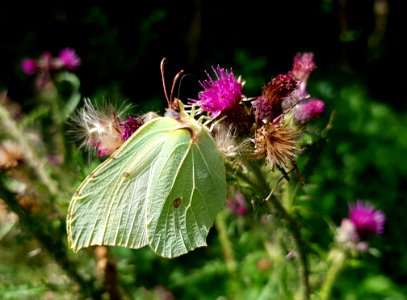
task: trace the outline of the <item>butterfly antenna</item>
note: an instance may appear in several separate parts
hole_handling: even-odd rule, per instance
[[[171,90],[170,99],[170,103],[172,104],[174,99],[173,96],[173,95],[175,88],[176,83],[178,80],[178,79],[184,71],[185,70],[182,70],[180,71],[176,74],[174,78],[173,83]]]
[[[160,67],[162,79],[164,93],[168,104],[168,108],[171,108],[171,102],[167,92],[165,81],[164,67],[166,60],[166,58],[164,57],[161,62]]]

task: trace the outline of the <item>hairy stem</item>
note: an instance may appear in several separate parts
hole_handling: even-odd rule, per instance
[[[330,299],[331,291],[336,279],[343,269],[344,269],[346,260],[346,254],[341,251],[337,251],[330,265],[326,275],[325,280],[320,290],[320,300],[326,300]]]
[[[310,295],[309,276],[309,271],[308,264],[305,247],[304,248],[305,243],[301,237],[300,229],[296,221],[290,216],[286,210],[282,205],[274,196],[273,200],[272,197],[273,193],[271,191],[269,195],[266,199],[266,202],[270,203],[271,206],[277,211],[287,224],[287,227],[293,237],[297,255],[296,256],[298,263],[300,276],[301,294],[301,300],[305,300],[309,299]]]
[[[237,179],[244,183],[244,184],[250,186],[254,190],[261,195],[267,195],[270,189],[262,174],[258,167],[253,164],[248,164],[250,165],[245,164],[244,167],[251,170],[256,176],[250,176],[249,172],[243,170],[241,167],[235,168],[226,161],[226,166],[227,172]]]

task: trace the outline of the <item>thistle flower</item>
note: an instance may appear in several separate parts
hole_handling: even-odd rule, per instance
[[[302,124],[308,123],[310,121],[318,117],[323,112],[325,108],[325,104],[322,100],[314,98],[303,101],[303,102],[300,103],[295,107],[294,112],[294,119],[298,122]]]
[[[266,123],[255,131],[255,150],[254,152],[255,158],[260,159],[265,158],[267,162],[273,170],[275,165],[287,168],[289,163],[294,161],[298,151],[296,139],[299,134],[299,132],[289,127],[284,124],[274,125],[270,123]]]
[[[241,216],[246,214],[247,210],[248,210],[247,203],[245,196],[240,192],[236,192],[233,196],[228,198],[226,203],[227,203],[228,208],[234,213]]]
[[[227,126],[223,124],[218,124],[213,130],[214,139],[218,149],[226,158],[235,158],[250,152],[250,143],[249,139],[238,142],[236,139],[236,134],[237,130],[232,126]]]
[[[256,123],[260,122],[258,121],[268,122],[272,121],[274,116],[273,112],[272,105],[267,99],[264,95],[262,95],[252,102],[252,107],[254,108],[255,112]]]
[[[28,58],[26,58],[22,60],[21,65],[22,71],[27,75],[32,75],[36,73],[37,69],[37,64],[36,60]]]
[[[85,99],[85,105],[77,114],[71,117],[70,121],[73,125],[73,128],[70,132],[82,141],[81,147],[85,147],[91,150],[96,150],[99,157],[109,155],[119,147],[123,142],[122,135],[124,139],[127,138],[134,132],[135,127],[132,119],[121,123],[120,118],[129,107],[123,107],[120,109],[116,109],[111,105],[107,105],[103,108],[98,108],[94,106],[89,99]]]
[[[292,72],[287,72],[289,73],[279,75],[274,78],[263,87],[263,91],[262,95],[258,99],[254,101],[252,105],[255,111],[255,116],[257,124],[261,121],[266,122],[271,122],[275,119],[279,117],[283,112],[282,104],[285,99],[290,96],[293,91],[296,90],[300,82],[294,76]]]
[[[60,51],[58,57],[53,57],[51,53],[48,51],[43,52],[41,56],[37,59],[28,58],[24,58],[21,63],[22,72],[28,75],[32,75],[38,72],[40,76],[44,76],[53,70],[57,70],[63,68],[71,70],[79,66],[81,62],[80,58],[79,58],[74,49],[69,48],[65,48]]]
[[[356,202],[349,204],[349,218],[351,222],[355,225],[356,230],[358,234],[361,238],[367,235],[372,234],[377,235],[381,235],[383,232],[385,220],[385,215],[379,210],[375,210],[373,206],[367,202],[361,200],[357,200]]]
[[[385,215],[379,210],[375,210],[371,204],[361,200],[357,200],[356,202],[349,204],[349,214],[348,218],[344,218],[341,223],[341,225],[337,230],[336,241],[346,249],[355,254],[362,252],[366,252],[369,248],[369,244],[366,240],[366,237],[371,234],[378,235],[382,235],[385,221]]]
[[[69,70],[75,69],[77,67],[81,64],[81,61],[74,50],[70,48],[65,48],[60,51],[58,58],[62,64],[61,63],[61,67],[64,67]]]
[[[316,65],[313,59],[313,53],[309,52],[305,53],[297,53],[295,57],[293,62],[292,71],[295,77],[299,80],[306,82],[309,76],[314,69],[316,69]]]
[[[120,137],[122,141],[126,141],[135,131],[144,124],[144,121],[139,117],[134,118],[130,116],[128,116],[127,120],[119,124],[119,125],[122,130]]]
[[[206,72],[208,79],[200,82],[201,86],[205,89],[198,94],[199,100],[189,99],[191,104],[195,103],[199,104],[202,110],[210,113],[211,117],[215,117],[222,113],[227,114],[236,110],[239,110],[240,103],[243,98],[242,92],[243,84],[240,79],[240,77],[236,79],[231,68],[229,72],[218,65],[216,69],[211,67],[217,78],[216,80],[212,79],[208,72]]]
[[[316,67],[313,58],[313,53],[309,52],[307,53],[297,53],[294,59],[292,69],[292,73],[297,80],[299,80],[299,85],[291,95],[291,97],[288,97],[284,100],[282,105],[284,109],[295,106],[294,105],[303,101],[310,96],[307,90],[307,81],[309,77],[312,72]]]
[[[354,224],[351,220],[347,219],[343,219],[340,226],[337,230],[336,238],[336,242],[346,249],[351,251],[350,252],[354,254],[362,252],[366,252],[369,248],[369,244],[365,241],[361,241]]]
[[[47,73],[54,69],[54,61],[53,57],[51,53],[47,51],[43,52],[39,59],[37,61],[38,71],[41,73]]]

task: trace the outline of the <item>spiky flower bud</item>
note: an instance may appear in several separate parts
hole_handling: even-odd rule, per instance
[[[273,170],[276,165],[278,166],[288,168],[289,164],[295,160],[298,151],[296,139],[300,133],[294,129],[289,127],[284,124],[274,125],[268,122],[256,130],[255,135],[255,158],[261,159],[264,158]]]
[[[298,87],[300,82],[294,76],[292,72],[287,72],[289,73],[279,75],[274,78],[263,87],[263,91],[262,96],[253,102],[253,106],[257,123],[262,122],[271,122],[275,119],[279,117],[283,112],[282,104],[284,100]]]

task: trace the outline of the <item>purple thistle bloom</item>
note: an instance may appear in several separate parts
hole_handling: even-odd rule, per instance
[[[361,200],[357,200],[356,202],[349,204],[349,218],[354,225],[359,236],[365,236],[371,234],[379,235],[383,233],[384,225],[386,219],[384,214],[379,210],[375,210],[373,206],[366,202]]]
[[[102,158],[100,157],[108,156],[111,152],[111,150],[104,148],[99,144],[98,143],[95,147],[98,155],[98,157]]]
[[[36,60],[27,58],[25,59],[23,59],[21,63],[21,67],[23,72],[24,73],[28,75],[33,75],[37,70],[37,64]]]
[[[294,57],[293,68],[292,66],[292,71],[297,79],[304,81],[308,81],[307,80],[312,71],[316,68],[316,64],[314,62],[313,57],[313,53],[299,53]]]
[[[291,71],[285,74],[280,74],[267,83],[263,88],[263,92],[261,96],[251,104],[255,110],[255,114],[256,122],[264,121],[268,121],[270,122],[279,117],[280,117],[283,112],[283,108],[282,105],[284,100],[288,97],[299,87],[300,81],[296,79]]]
[[[291,95],[291,93],[297,89],[300,83],[300,81],[295,77],[293,72],[290,71],[285,74],[279,74],[268,83],[264,88],[263,92],[269,102],[273,103],[277,102],[281,104],[282,100],[287,97]]]
[[[314,98],[310,99],[298,104],[295,109],[294,116],[297,121],[302,124],[304,124],[314,119],[320,115],[324,110],[325,108],[325,104],[322,100]]]
[[[247,201],[245,197],[242,193],[238,192],[233,196],[231,197],[227,200],[227,205],[230,210],[234,213],[238,215],[242,216],[246,214],[248,210],[247,205]]]
[[[238,109],[243,96],[242,93],[243,84],[235,78],[231,68],[230,73],[225,69],[219,66],[215,69],[212,65],[212,69],[218,79],[213,80],[209,74],[205,71],[209,79],[200,82],[201,86],[205,89],[198,94],[199,100],[190,99],[192,103],[199,103],[204,111],[210,112],[211,116],[216,116],[223,112]]]
[[[141,118],[135,118],[135,119],[130,116],[128,116],[127,120],[121,123],[120,126],[123,129],[120,135],[120,137],[122,141],[126,141],[133,133],[137,131],[138,128],[142,126],[144,122],[143,121]]]
[[[74,49],[66,48],[61,50],[58,57],[62,64],[66,69],[70,70],[74,69],[79,66],[81,62]]]
[[[262,95],[254,101],[252,102],[252,106],[255,110],[256,123],[262,120],[267,120],[271,121],[273,117],[272,105],[267,99],[264,95]]]

